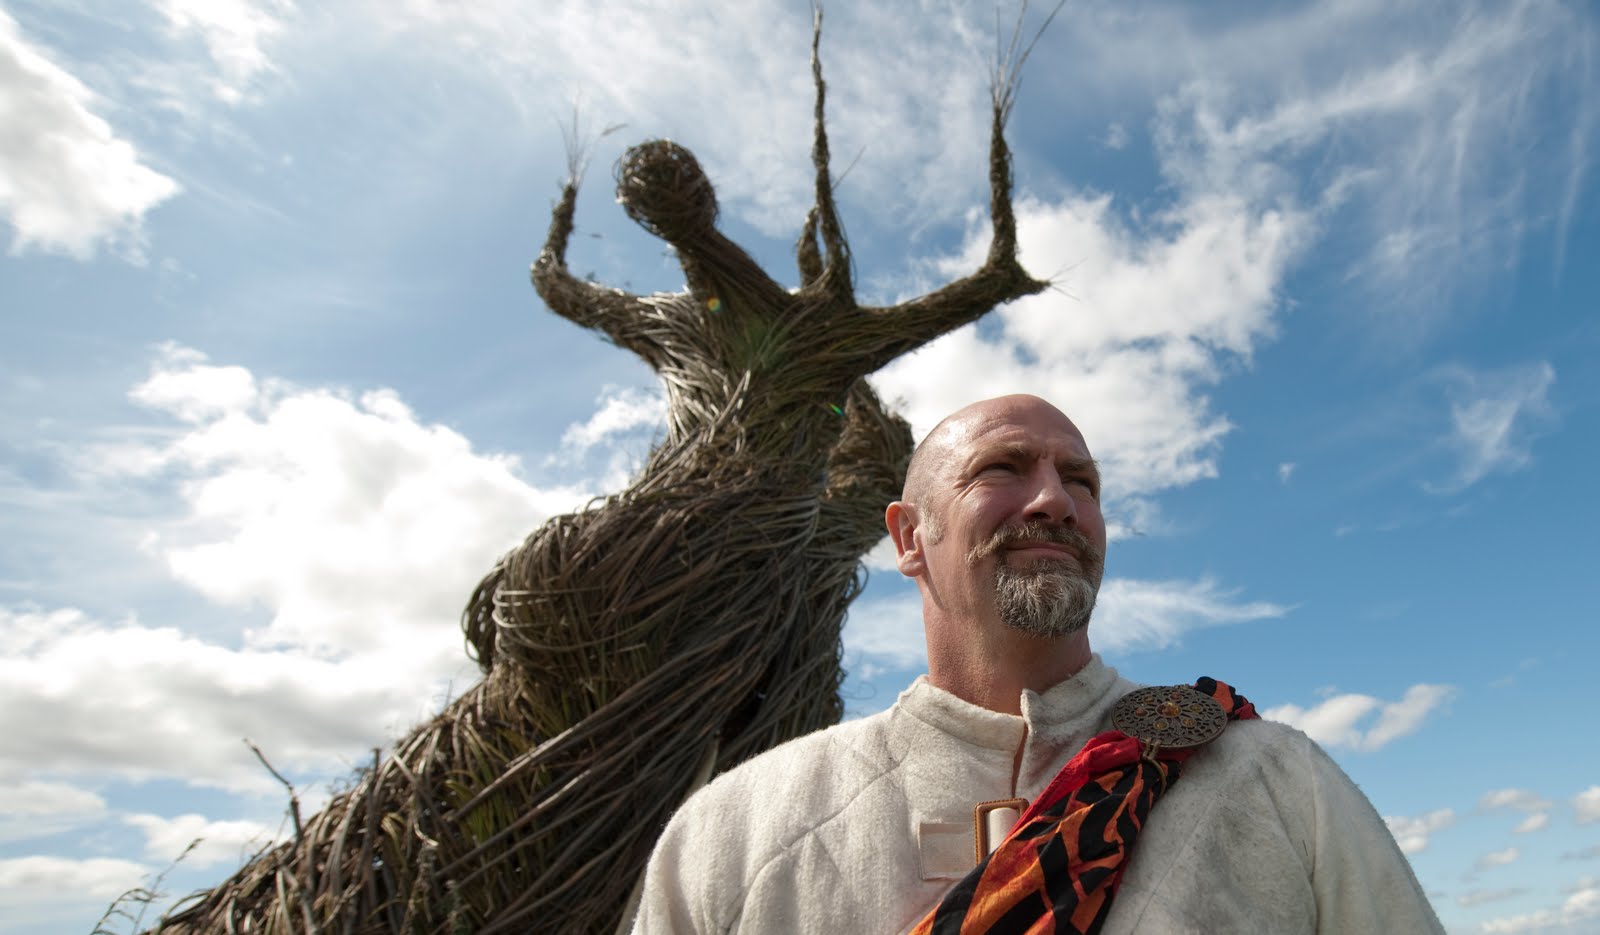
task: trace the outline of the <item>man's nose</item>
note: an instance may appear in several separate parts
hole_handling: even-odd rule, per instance
[[[1044,469],[1036,472],[1036,480],[1032,497],[1027,507],[1027,518],[1031,521],[1038,520],[1072,527],[1076,525],[1076,502],[1056,471],[1052,469]]]

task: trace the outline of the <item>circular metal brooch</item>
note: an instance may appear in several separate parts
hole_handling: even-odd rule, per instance
[[[1199,747],[1219,736],[1227,725],[1227,715],[1221,704],[1211,697],[1189,686],[1143,687],[1124,696],[1113,706],[1111,720],[1115,728],[1130,737],[1147,744],[1153,744],[1164,750],[1179,750]]]

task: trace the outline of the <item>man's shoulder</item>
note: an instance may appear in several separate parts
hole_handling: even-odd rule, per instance
[[[717,822],[741,825],[765,825],[770,832],[802,833],[806,825],[815,824],[844,809],[866,787],[894,768],[898,760],[891,752],[890,727],[893,713],[886,711],[872,716],[840,723],[791,740],[762,753],[717,776],[687,801],[680,811],[685,820],[714,816]]]
[[[1306,761],[1318,747],[1312,739],[1297,728],[1281,722],[1262,718],[1253,718],[1248,720],[1231,721],[1221,735],[1202,749],[1204,760],[1228,764],[1231,769],[1247,769],[1257,772],[1298,773],[1304,770]]]
[[[1291,724],[1259,718],[1231,722],[1220,736],[1200,750],[1184,768],[1184,776],[1199,785],[1229,790],[1228,794],[1236,798],[1246,790],[1270,800],[1279,811],[1311,807],[1312,800],[1337,786],[1362,796],[1348,776],[1315,740]]]

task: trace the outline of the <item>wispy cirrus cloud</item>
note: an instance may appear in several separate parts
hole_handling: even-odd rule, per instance
[[[1532,460],[1531,443],[1553,420],[1554,412],[1547,395],[1557,376],[1551,364],[1543,361],[1496,371],[1474,371],[1456,367],[1442,372],[1450,399],[1451,433],[1445,442],[1459,459],[1452,477],[1441,483],[1424,485],[1434,493],[1456,493],[1492,474],[1513,472],[1529,465]]]
[[[286,28],[286,20],[296,11],[292,0],[156,0],[155,4],[173,31],[180,36],[194,34],[202,41],[216,70],[211,85],[216,97],[228,104],[239,103],[245,96],[252,81],[260,74],[273,68],[266,46]]]

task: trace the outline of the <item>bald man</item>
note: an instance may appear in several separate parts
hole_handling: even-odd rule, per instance
[[[929,667],[885,712],[801,737],[729,771],[693,796],[666,827],[648,866],[635,933],[893,933],[910,931],[981,872],[980,853],[996,846],[975,807],[1004,799],[1017,803],[993,835],[1000,839],[1024,800],[1033,801],[1110,722],[1114,704],[1140,687],[1122,678],[1090,650],[1088,626],[1101,580],[1106,543],[1098,470],[1082,434],[1060,410],[1036,396],[1006,396],[969,405],[938,424],[912,455],[902,496],[885,511],[900,572],[915,581],[920,593]],[[1181,774],[1150,807],[1113,892],[1089,930],[1107,933],[1385,933],[1442,931],[1405,858],[1368,800],[1312,740],[1283,724],[1236,720],[1184,761]]]

